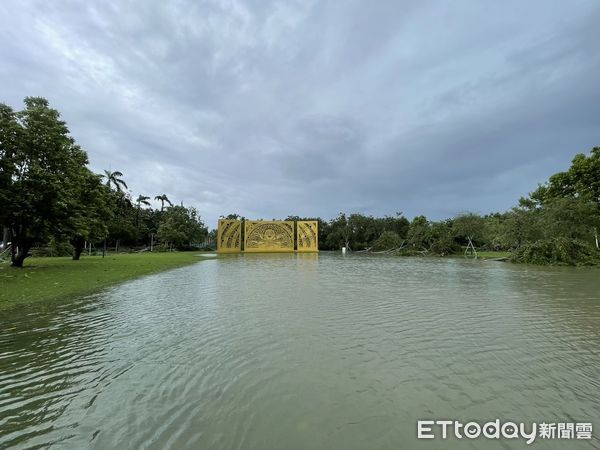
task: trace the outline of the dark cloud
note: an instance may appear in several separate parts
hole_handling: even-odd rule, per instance
[[[436,219],[468,210],[487,212],[506,209],[551,174],[566,167],[573,155],[600,144],[600,98],[599,5],[596,1],[554,2],[476,2],[447,5],[435,2],[289,1],[120,1],[59,2],[7,0],[0,11],[0,79],[4,101],[18,108],[26,95],[44,95],[63,115],[76,139],[88,151],[93,169],[121,169],[135,193],[168,194],[173,200],[197,206],[212,226],[220,214],[238,212],[249,217],[273,218],[292,214],[331,217],[341,211],[387,214],[403,211],[410,216],[423,213]]]

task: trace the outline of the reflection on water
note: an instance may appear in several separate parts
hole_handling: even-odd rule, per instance
[[[34,447],[57,443],[58,448],[193,448],[296,449],[432,448],[463,447],[522,448],[523,441],[441,441],[415,442],[417,419],[548,421],[594,423],[594,441],[569,443],[586,448],[600,447],[600,273],[594,270],[552,269],[458,260],[323,254],[230,255],[130,282],[92,296],[0,312],[0,448],[13,446]],[[554,441],[554,448],[563,448],[564,442]]]

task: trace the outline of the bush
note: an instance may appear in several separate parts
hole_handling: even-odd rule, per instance
[[[384,231],[376,241],[373,245],[373,251],[383,251],[393,249],[400,247],[402,240],[398,234],[392,231]]]
[[[558,238],[541,240],[524,245],[513,254],[512,259],[514,262],[548,265],[587,266],[600,264],[600,253],[597,249],[583,241],[575,239],[565,238]]]

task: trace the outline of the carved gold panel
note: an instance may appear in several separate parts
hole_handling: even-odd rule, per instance
[[[318,221],[297,221],[297,252],[318,252]]]
[[[294,252],[294,221],[247,221],[244,222],[244,252]]]
[[[238,220],[234,220],[220,219],[218,225],[217,248],[217,253],[236,253],[241,252],[241,246],[242,240],[241,231],[242,229],[241,224],[242,222]]]

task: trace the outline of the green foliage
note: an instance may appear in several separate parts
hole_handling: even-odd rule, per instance
[[[583,197],[565,197],[548,200],[540,210],[540,219],[544,225],[544,234],[546,238],[562,237],[581,240],[590,242],[594,234],[594,229],[600,226],[600,212],[598,204]]]
[[[591,150],[590,155],[581,154],[577,154],[572,161],[571,167],[566,172],[560,172],[551,176],[548,182],[540,186],[530,196],[530,201],[535,205],[543,205],[557,198],[571,198],[575,197],[584,198],[595,203],[600,206],[600,147],[596,147]]]
[[[128,217],[121,214],[118,214],[114,219],[110,221],[108,230],[110,242],[114,242],[118,240],[124,243],[133,243],[138,235],[138,228],[130,221]]]
[[[322,249],[337,250],[345,246],[349,246],[351,234],[350,228],[345,214],[340,213],[337,217],[330,221],[329,226],[329,231],[326,238],[322,240],[320,238],[320,245]]]
[[[539,211],[517,207],[505,214],[503,224],[495,241],[499,245],[494,249],[517,249],[526,243],[535,241],[543,237],[543,225],[540,219],[540,215]]]
[[[453,220],[452,227],[454,236],[463,240],[472,239],[473,241],[483,239],[485,228],[485,219],[478,215],[473,213],[465,213],[455,217]]]
[[[141,194],[134,200],[120,171],[107,171],[101,176],[93,174],[87,167],[87,155],[75,142],[57,111],[51,108],[44,98],[26,98],[23,111],[15,111],[7,105],[0,105],[0,226],[9,230],[9,238],[20,251],[12,257],[13,266],[21,266],[33,245],[37,245],[53,254],[53,246],[74,250],[74,258],[80,254],[86,241],[114,246],[148,247],[153,241],[156,249],[185,248],[202,242],[208,233],[195,208],[173,205],[165,193],[153,197],[161,204],[160,209],[151,209],[149,201],[151,197]],[[348,215],[341,213],[330,221],[314,218],[287,217],[291,220],[317,220],[319,224],[319,246],[325,250],[337,250],[344,246],[356,251],[371,248],[377,251],[398,247],[406,240],[402,254],[424,254],[445,255],[458,252],[471,240],[479,251],[516,251],[519,259],[546,263],[575,264],[594,260],[600,227],[600,147],[595,147],[589,155],[577,154],[569,169],[554,175],[511,210],[482,217],[473,213],[462,214],[450,220],[430,221],[424,216],[416,216],[411,223],[399,212],[395,216],[375,217],[356,213]],[[229,214],[227,218],[240,219],[239,214]]]
[[[526,244],[514,253],[512,259],[517,262],[544,265],[593,265],[600,264],[600,253],[593,247],[587,243],[576,239],[572,239],[563,237],[558,238],[544,239]]]
[[[338,250],[344,246],[349,247],[353,250],[361,250],[372,247],[380,236],[385,232],[389,231],[394,233],[403,239],[406,238],[409,226],[409,221],[399,213],[395,217],[387,216],[380,218],[355,213],[348,216],[341,212],[338,216],[329,222],[326,222],[319,218],[310,220],[319,220],[319,236],[320,248],[326,250]],[[290,217],[290,220],[298,218]]]
[[[374,251],[381,251],[395,249],[401,246],[402,240],[398,234],[393,231],[384,231],[374,243],[372,249]]]
[[[73,246],[69,243],[65,242],[57,242],[53,239],[51,239],[47,246],[43,247],[35,248],[32,252],[32,257],[67,257],[72,255],[74,250]]]
[[[102,213],[95,210],[96,204],[82,203],[87,199],[101,199],[105,193],[99,187],[99,179],[87,169],[87,155],[75,142],[57,111],[51,108],[45,99],[29,97],[25,99],[25,109],[17,113],[5,105],[0,105],[0,153],[3,172],[0,188],[2,207],[0,211],[0,225],[9,228],[13,242],[20,251],[11,259],[14,266],[21,266],[32,245],[53,238],[58,241],[68,239],[75,235],[89,235],[102,228],[97,219]]]
[[[188,208],[181,206],[173,206],[164,213],[164,217],[158,229],[158,236],[163,243],[168,243],[178,248],[186,247],[203,240],[207,234],[207,230],[200,218],[195,208]]]
[[[103,178],[106,178],[106,185],[109,189],[113,186],[118,192],[122,192],[123,188],[125,189],[129,188],[123,179],[122,181],[123,174],[119,171],[110,171],[104,170]]]
[[[540,258],[540,260],[574,264],[577,259],[567,257],[570,251],[565,242],[582,242],[593,251],[600,226],[600,215],[598,203],[600,196],[600,146],[593,149],[590,156],[577,155],[568,171],[552,176],[547,184],[541,186],[529,198],[521,199],[518,206],[506,212],[483,216],[473,213],[465,213],[448,220],[430,221],[424,216],[416,216],[411,223],[399,213],[394,217],[380,218],[358,214],[347,215],[342,213],[327,223],[319,218],[319,245],[322,250],[337,250],[344,246],[357,250],[371,248],[376,252],[399,246],[404,238],[407,245],[399,253],[403,255],[444,255],[461,253],[471,238],[478,252],[482,251],[494,256],[506,256],[509,252],[531,250],[531,245],[540,242],[540,248],[545,248],[541,241],[553,241],[559,238],[566,239],[558,248],[556,258]],[[300,217],[288,217],[289,220],[300,220]],[[230,215],[232,219],[239,215]]]
[[[428,250],[431,243],[431,225],[425,216],[416,216],[410,224],[407,236],[409,243],[413,248],[421,250]]]
[[[140,205],[149,206],[150,206],[150,202],[148,201],[150,198],[149,196],[141,195],[140,194],[136,200],[136,203],[138,207],[138,209],[142,206]]]
[[[448,255],[456,252],[460,250],[460,246],[456,243],[453,232],[453,222],[448,220],[449,221],[444,221],[432,223],[430,229],[430,236],[431,242],[429,250],[433,253],[442,256]]]
[[[169,199],[166,194],[161,194],[163,195],[158,195],[153,198],[161,202],[161,207],[160,211],[163,212],[165,203],[166,203],[170,206],[172,206],[172,202]]]

